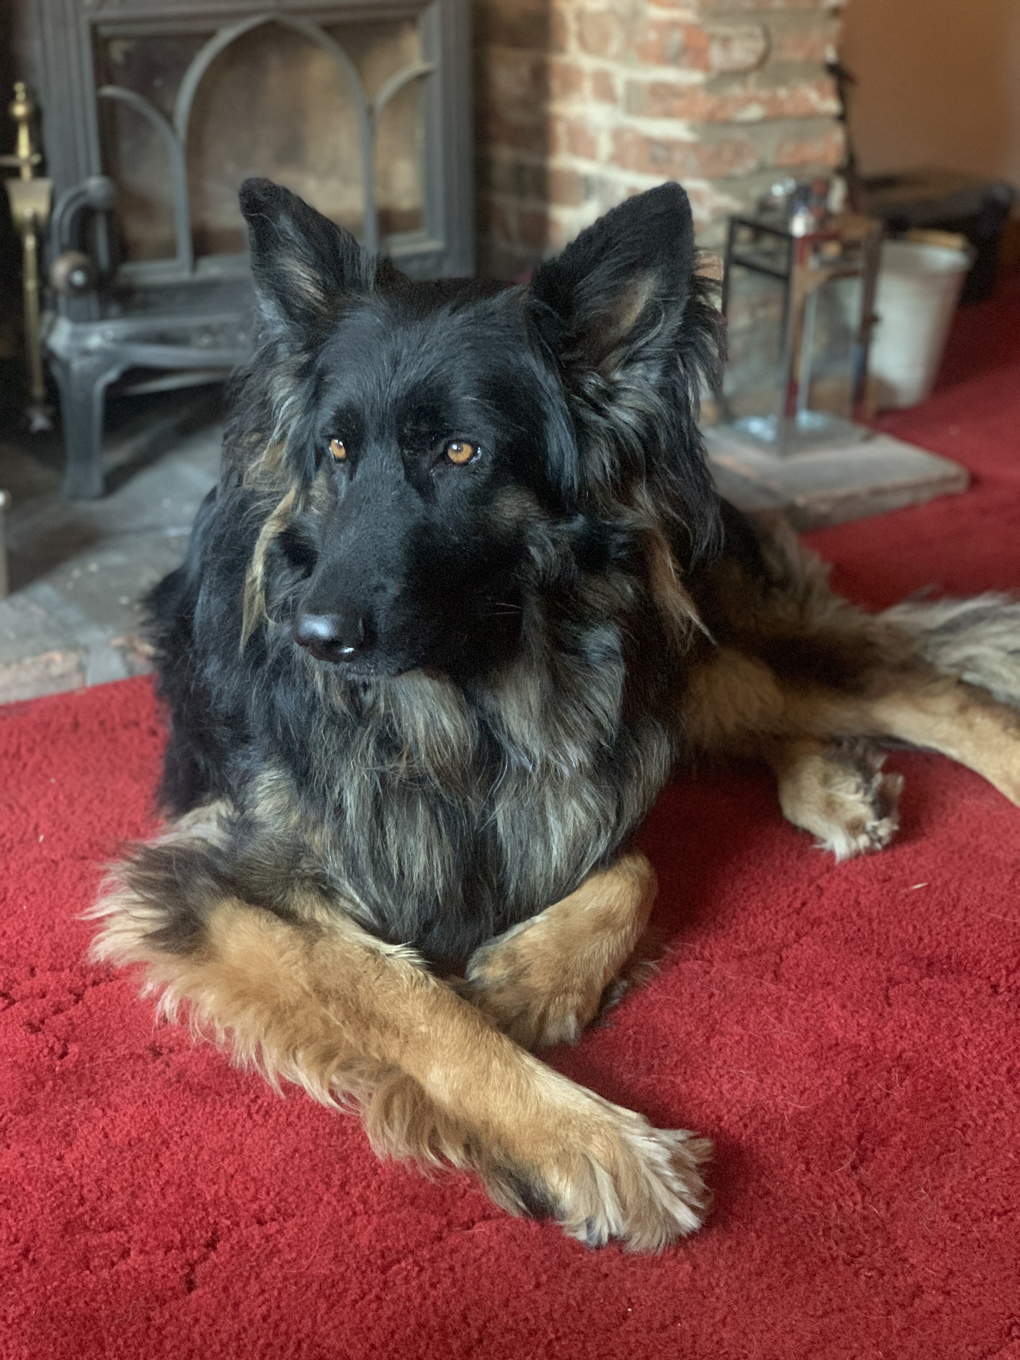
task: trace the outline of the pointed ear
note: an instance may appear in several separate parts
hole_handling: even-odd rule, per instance
[[[598,368],[631,343],[636,343],[663,324],[679,326],[687,299],[695,256],[693,220],[687,195],[677,183],[667,183],[623,202],[585,231],[557,258],[542,266],[532,282],[532,294],[540,304],[538,322],[555,352]]]
[[[242,212],[248,224],[252,273],[262,316],[270,330],[310,330],[335,313],[336,300],[345,292],[370,289],[375,281],[376,263],[347,231],[329,220],[287,189],[263,178],[249,178],[241,185],[239,197]]]

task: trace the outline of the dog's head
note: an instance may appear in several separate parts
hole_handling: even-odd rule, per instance
[[[364,253],[353,238],[286,190],[265,180],[248,180],[241,191],[260,315],[260,350],[246,385],[248,403],[263,404],[261,445],[247,452],[246,477],[272,467],[284,496],[264,527],[253,565],[257,592],[270,550],[289,573],[294,640],[314,656],[360,679],[425,667],[462,677],[480,673],[511,654],[520,637],[524,596],[544,567],[538,544],[557,540],[571,571],[599,571],[626,552],[642,514],[674,544],[683,531],[691,554],[701,550],[714,531],[714,501],[694,422],[700,368],[711,359],[714,323],[696,278],[690,206],[681,187],[670,183],[624,203],[595,224],[523,289],[461,281],[415,282]]]

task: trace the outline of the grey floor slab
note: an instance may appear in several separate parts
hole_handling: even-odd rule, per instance
[[[59,450],[32,444],[26,436],[0,443],[0,485],[11,493],[13,503],[6,515],[6,541],[11,593],[0,605],[0,704],[122,678],[149,670],[148,647],[140,633],[141,597],[183,558],[193,516],[218,474],[222,430],[221,407],[215,396],[180,397],[141,405],[116,422],[103,450],[109,494],[95,501],[66,501],[59,494]]]

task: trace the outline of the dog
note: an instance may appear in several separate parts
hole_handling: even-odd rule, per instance
[[[699,391],[720,362],[720,325],[697,260],[687,195],[668,183],[616,206],[524,286],[408,279],[282,187],[251,179],[241,189],[258,307],[258,350],[238,384],[219,483],[199,511],[185,562],[149,599],[159,679],[171,726],[161,790],[167,829],[118,865],[93,912],[104,920],[94,956],[142,966],[165,1016],[187,1009],[194,1024],[274,1082],[290,1080],[330,1107],[354,1100],[378,1153],[470,1169],[507,1211],[551,1216],[580,1241],[654,1251],[699,1227],[710,1201],[700,1172],[710,1144],[686,1131],[662,1131],[543,1065],[533,1051],[575,1038],[598,1013],[644,932],[656,891],[654,869],[630,842],[673,770],[705,755],[763,758],[775,771],[783,813],[840,858],[882,848],[895,832],[900,777],[881,770],[886,745],[944,751],[1020,803],[1020,604],[1003,597],[902,605],[871,617],[831,593],[821,566],[791,540],[769,538],[715,495],[696,424]]]

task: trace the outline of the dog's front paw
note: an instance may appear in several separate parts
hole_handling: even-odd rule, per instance
[[[525,927],[517,927],[476,950],[469,961],[465,980],[454,984],[459,992],[490,1017],[503,1032],[526,1048],[534,1050],[562,1043],[576,1043],[582,1032],[600,1010],[605,987],[601,976],[592,977],[576,966],[576,960],[539,955],[516,948],[515,931],[523,932]]]
[[[543,1179],[552,1191],[556,1217],[566,1233],[596,1248],[615,1238],[631,1251],[655,1251],[699,1229],[712,1199],[699,1170],[711,1154],[711,1142],[683,1130],[655,1130],[642,1116],[593,1097],[605,1112],[601,1129],[581,1148],[561,1153],[553,1166],[543,1167]]]
[[[643,1116],[614,1105],[522,1054],[516,1080],[507,1081],[496,1104],[484,1098],[478,1113],[468,1112],[443,1083],[447,1099],[440,1103],[414,1080],[394,1068],[362,1095],[365,1126],[375,1149],[382,1155],[413,1158],[426,1168],[445,1161],[478,1174],[491,1198],[509,1212],[556,1220],[567,1234],[594,1248],[617,1238],[629,1250],[656,1251],[699,1228],[711,1201],[699,1169],[712,1152],[710,1143],[685,1131],[654,1129]],[[484,1074],[471,1093],[473,1106],[485,1085]]]

